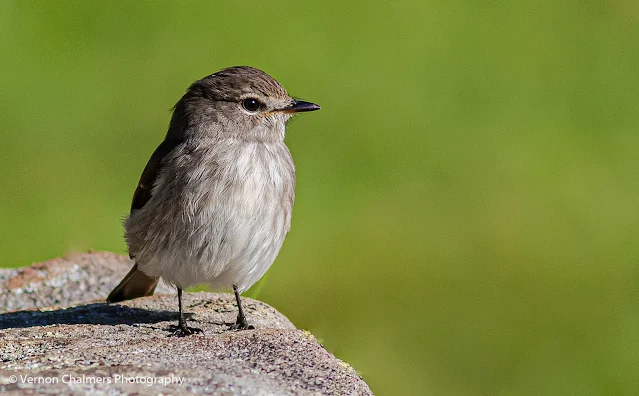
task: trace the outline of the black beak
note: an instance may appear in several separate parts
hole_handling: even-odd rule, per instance
[[[316,104],[299,100],[295,100],[292,105],[282,109],[280,111],[288,113],[306,112],[311,111],[319,110],[320,106]]]

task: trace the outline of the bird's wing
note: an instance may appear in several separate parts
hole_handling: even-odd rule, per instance
[[[159,174],[164,164],[164,158],[180,144],[180,140],[169,139],[165,139],[156,149],[149,160],[141,176],[137,187],[134,193],[131,206],[131,213],[143,207],[148,201],[151,198],[154,185]]]
[[[142,174],[139,182],[134,194],[131,207],[131,213],[141,208],[148,202],[152,195],[153,188],[157,178],[164,164],[164,158],[180,144],[180,140],[165,139],[156,149],[149,160]],[[148,276],[138,269],[137,262],[125,277],[113,290],[106,299],[107,302],[116,302],[134,298],[152,295],[160,278],[153,278]],[[131,253],[130,255],[131,259],[135,259]]]

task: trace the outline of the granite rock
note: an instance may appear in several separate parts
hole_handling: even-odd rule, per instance
[[[243,297],[246,315],[257,330],[239,331],[226,330],[236,317],[236,307],[232,294],[202,292],[185,294],[185,309],[190,325],[202,329],[204,333],[186,337],[173,336],[178,316],[176,294],[161,294],[114,304],[103,303],[103,298],[131,267],[127,257],[103,252],[86,254],[66,259],[57,259],[18,270],[0,272],[0,284],[4,313],[0,314],[0,394],[87,394],[108,395],[135,394],[304,395],[318,394],[369,395],[371,391],[354,369],[325,350],[310,333],[296,328],[286,317],[267,304]]]

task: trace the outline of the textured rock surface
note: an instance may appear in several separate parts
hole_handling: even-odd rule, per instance
[[[58,259],[10,274],[2,279],[3,298],[21,309],[35,305],[40,308],[0,314],[0,393],[21,394],[45,393],[50,394],[180,394],[197,393],[262,395],[301,394],[370,394],[368,387],[350,366],[325,351],[309,333],[296,329],[288,319],[266,304],[247,298],[243,299],[249,320],[258,330],[237,332],[225,330],[235,320],[236,308],[231,294],[186,293],[185,303],[190,325],[201,328],[204,334],[181,338],[172,336],[177,317],[175,294],[159,295],[116,304],[93,302],[66,308],[48,307],[54,302],[79,302],[83,296],[103,298],[128,270],[128,259],[109,253],[96,253],[79,256],[70,260]],[[5,296],[18,290],[29,290],[29,299]],[[64,266],[71,274],[60,270]],[[90,272],[97,267],[98,274]]]
[[[103,299],[128,272],[133,265],[128,257],[107,252],[95,252],[97,253],[75,254],[26,267],[15,269],[0,269],[0,313],[24,309],[39,308],[51,306],[69,306],[93,300]],[[173,293],[172,289],[160,283],[156,291],[160,293]]]

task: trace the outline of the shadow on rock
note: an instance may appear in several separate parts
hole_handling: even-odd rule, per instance
[[[126,325],[156,323],[166,321],[178,321],[178,313],[170,311],[160,311],[129,307],[116,304],[98,303],[93,303],[73,307],[42,311],[20,311],[0,314],[0,330],[12,328],[26,328],[58,324],[90,324],[111,325],[128,324]],[[185,314],[188,319],[189,314]]]

